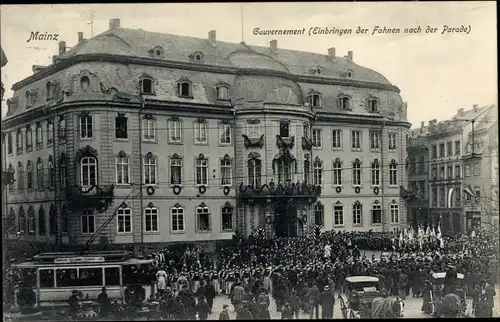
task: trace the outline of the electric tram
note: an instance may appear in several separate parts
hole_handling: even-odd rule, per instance
[[[80,300],[95,301],[104,286],[111,301],[117,300],[121,304],[130,302],[130,295],[134,293],[134,300],[145,302],[155,290],[154,276],[149,273],[154,259],[145,259],[137,257],[130,251],[101,251],[82,254],[76,252],[40,253],[28,261],[13,265],[14,269],[18,270],[19,284],[15,291],[15,305],[22,311],[34,310],[68,305],[69,298],[76,291]]]

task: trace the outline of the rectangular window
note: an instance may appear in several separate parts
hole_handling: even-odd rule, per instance
[[[397,186],[397,165],[395,164],[391,164],[389,167],[389,185],[392,186]]]
[[[313,147],[318,148],[318,149],[322,148],[322,130],[320,129],[313,129],[312,132],[312,143]]]
[[[67,174],[66,165],[61,165],[59,169],[60,169],[60,181],[61,187],[65,187],[66,185],[66,178]]]
[[[480,165],[480,163],[478,162],[474,162],[473,167],[473,172],[474,176],[479,176],[481,172]]]
[[[196,123],[195,124],[195,143],[198,144],[205,144],[208,142],[207,131],[207,123],[203,122],[198,122]]]
[[[39,270],[40,280],[40,288],[54,288],[54,270],[52,269],[41,269]]]
[[[304,124],[303,127],[303,135],[305,138],[309,138],[310,136],[310,128],[309,124]]]
[[[445,168],[444,166],[440,166],[439,169],[439,178],[440,180],[444,180],[445,178]]]
[[[80,117],[80,131],[81,139],[89,139],[93,138],[93,127],[92,116],[90,115],[83,115],[81,116]]]
[[[444,143],[440,143],[439,146],[439,157],[441,158],[445,157],[445,145]]]
[[[157,180],[156,173],[157,175],[157,161],[155,157],[151,156],[148,156],[144,157],[144,184],[149,184],[153,185],[156,184]]]
[[[121,157],[120,156],[116,157],[116,179],[117,184],[128,184],[130,183],[129,162],[129,157],[125,156]]]
[[[260,187],[261,185],[261,179],[262,161],[257,159],[253,159],[248,161],[248,184],[251,186],[256,187]]]
[[[66,139],[66,124],[65,120],[63,116],[61,116],[59,120],[59,140],[61,141],[65,141]]]
[[[392,223],[398,223],[399,221],[399,209],[397,204],[391,204],[390,207],[391,224]]]
[[[431,155],[433,159],[436,159],[437,157],[437,145],[435,144],[434,143],[431,147]]]
[[[115,135],[117,139],[127,139],[128,137],[128,120],[125,116],[121,115],[120,115],[115,118]]]
[[[311,179],[310,176],[310,161],[306,160],[304,162],[304,179],[305,183],[309,184]]]
[[[431,170],[431,179],[433,180],[437,180],[437,167],[435,166],[433,166]]]
[[[460,155],[461,153],[461,148],[460,141],[458,140],[456,141],[455,142],[455,155]]]
[[[370,149],[373,150],[379,150],[380,148],[380,132],[370,132]]]
[[[83,214],[81,217],[81,225],[82,233],[85,234],[91,234],[95,233],[95,217],[92,210],[85,210],[84,209]]]
[[[131,209],[127,208],[119,208],[117,211],[117,223],[118,233],[128,233],[132,232],[132,222]]]
[[[471,174],[471,168],[470,164],[465,164],[464,169],[464,176],[469,177]]]
[[[169,143],[180,143],[182,140],[182,122],[178,120],[169,120],[168,123]]]
[[[37,161],[37,187],[41,189],[42,188],[44,187],[44,177],[43,164],[40,160],[38,163]]]
[[[372,172],[371,170],[372,177],[372,181],[371,182],[372,186],[379,186],[380,184],[380,164],[377,162],[373,162],[372,165]]]
[[[232,184],[232,164],[231,159],[227,158],[225,158],[220,161],[221,173],[221,185],[224,186],[231,186]]]
[[[18,131],[16,134],[16,153],[19,154],[23,153],[23,137],[22,132],[23,131],[19,130]]]
[[[196,209],[197,219],[197,224],[198,222],[197,229],[198,231],[207,232],[211,230],[211,225],[210,220],[211,222],[209,208],[207,207],[199,207]]]
[[[290,124],[286,122],[280,122],[279,125],[279,133],[280,137],[286,138],[290,136]]]
[[[204,186],[208,185],[208,160],[206,159],[196,159],[196,184],[199,185],[204,185]]]
[[[453,166],[448,166],[447,169],[447,179],[450,180],[453,178]]]
[[[457,188],[454,190],[455,200],[455,207],[461,207],[461,192],[459,188]]]
[[[396,133],[391,132],[391,133],[388,134],[389,144],[389,150],[396,150]]]
[[[28,160],[27,171],[27,188],[28,190],[32,190],[33,188],[33,169],[32,165]]]
[[[47,126],[47,146],[51,146],[53,143],[54,129],[53,125],[51,121],[48,121]]]
[[[32,150],[32,131],[30,127],[27,127],[26,132],[26,150],[27,152],[31,152]]]
[[[342,147],[342,137],[341,139],[342,131],[337,129],[332,131],[332,145],[333,149],[341,149]]]
[[[359,162],[355,162],[353,163],[352,174],[352,182],[353,186],[361,186],[362,182],[361,173],[361,163]]]
[[[259,138],[260,136],[260,125],[259,123],[255,123],[251,122],[253,123],[247,123],[247,136],[252,139]]]
[[[372,224],[381,224],[382,222],[382,212],[381,205],[379,204],[373,204],[372,207]]]
[[[153,208],[147,207],[149,208],[145,208],[145,219],[144,217],[145,223],[145,231],[148,232],[158,232],[158,210],[157,208]]]
[[[322,162],[318,160],[316,160],[313,165],[313,180],[314,180],[313,184],[319,186],[320,184],[321,186],[323,181],[322,178],[323,171]]]
[[[353,224],[356,225],[361,225],[362,223],[362,208],[361,204],[354,204],[353,207]]]
[[[142,120],[143,124],[143,141],[155,141],[156,137],[156,120],[154,119],[148,118]]]
[[[120,284],[120,271],[118,267],[105,267],[105,285],[108,286],[119,286]]]
[[[234,225],[233,224],[233,209],[234,208],[225,206],[225,207],[222,208],[222,230],[233,230]]]
[[[179,157],[175,157],[177,158],[171,158],[170,161],[171,185],[181,185],[182,183],[182,173],[183,159]]]
[[[351,146],[353,150],[361,150],[361,131],[352,131],[351,134]]]
[[[439,206],[441,207],[445,207],[446,205],[446,199],[445,189],[444,187],[440,187],[439,190],[439,196],[438,194],[439,202]]]
[[[433,207],[437,207],[438,203],[438,192],[437,187],[432,187],[431,194],[432,192],[432,205]]]
[[[11,155],[13,154],[13,149],[12,134],[10,133],[8,133],[7,139],[8,143],[7,141],[8,149],[8,154]]]
[[[102,286],[103,284],[103,272],[102,268],[79,268],[78,271],[79,276],[75,286]]]
[[[343,210],[343,206],[341,205],[335,205],[334,208],[334,225],[336,226],[340,226],[344,225]]]
[[[231,125],[229,124],[224,123],[219,126],[219,141],[221,145],[230,145],[231,143],[231,136],[232,138],[231,131]]]
[[[171,209],[171,230],[174,232],[183,232],[185,228],[184,221],[184,209],[179,207],[175,207]]]
[[[447,156],[452,156],[453,154],[453,143],[454,142],[450,141],[448,142],[447,143]]]

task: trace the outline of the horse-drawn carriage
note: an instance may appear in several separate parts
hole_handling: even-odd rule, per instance
[[[339,295],[339,300],[343,317],[347,319],[378,318],[402,318],[403,304],[400,299],[395,299],[382,298],[379,286],[380,281],[377,277],[369,276],[351,276],[346,278],[346,295]]]
[[[467,314],[467,307],[466,294],[464,290],[464,285],[465,277],[462,273],[457,273],[457,284],[455,287],[455,291],[451,293],[445,294],[444,285],[446,275],[445,271],[440,273],[434,273],[432,276],[432,282],[431,301],[432,315],[437,318],[456,318],[465,317]]]

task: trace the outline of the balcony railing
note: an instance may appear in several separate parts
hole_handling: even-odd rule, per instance
[[[66,187],[66,195],[70,208],[74,210],[93,209],[97,210],[99,212],[105,212],[113,201],[114,197],[114,185],[108,185],[101,187],[95,185],[88,187],[84,187],[76,185]]]
[[[239,191],[239,198],[243,200],[258,199],[289,198],[306,199],[309,203],[315,202],[321,194],[321,186],[312,185],[305,182],[299,182],[295,183],[289,182],[282,184],[275,184],[272,180],[269,184],[265,184],[258,186],[240,184]]]

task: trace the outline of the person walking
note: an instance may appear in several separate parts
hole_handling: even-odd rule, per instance
[[[97,300],[100,308],[100,315],[103,317],[107,317],[109,313],[111,307],[111,303],[108,296],[106,292],[106,287],[102,287],[102,291],[98,296]]]
[[[294,314],[291,306],[289,302],[285,303],[282,310],[281,319],[293,319]]]
[[[161,268],[157,271],[156,276],[157,281],[158,283],[157,285],[158,291],[161,295],[162,294],[165,292],[167,285],[166,278],[167,280],[167,274],[162,265]]]
[[[290,305],[296,319],[299,319],[299,313],[302,306],[302,303],[298,295],[296,290],[293,290],[290,299]]]
[[[219,315],[219,320],[230,320],[229,311],[228,313],[229,307],[229,305],[225,304],[223,305],[223,309]]]
[[[310,319],[313,319],[314,314],[316,319],[319,319],[319,312],[320,294],[319,289],[315,283],[309,290],[308,296],[307,297],[309,301],[309,315]]]
[[[207,305],[206,297],[203,295],[202,294],[199,298],[199,300],[196,307],[196,310],[198,314],[199,320],[207,320],[210,310],[208,303]]]
[[[322,319],[333,319],[333,315],[335,302],[334,293],[333,293],[328,285],[324,286],[324,290],[320,295],[320,301],[322,308]]]

